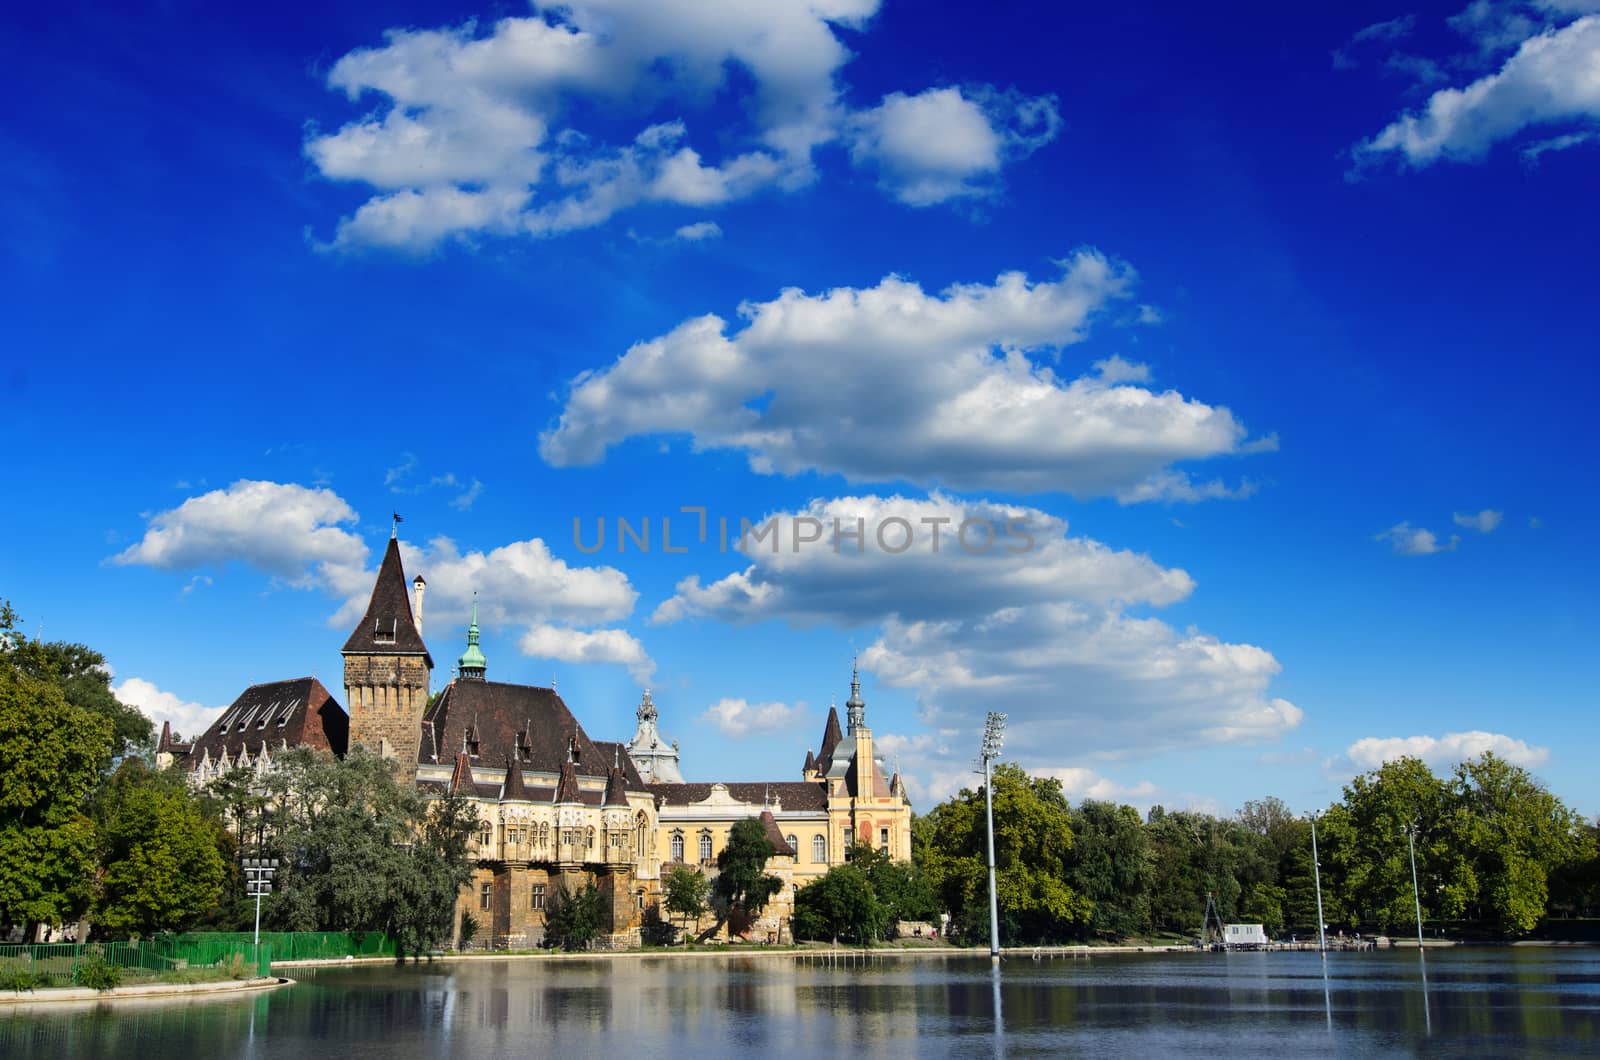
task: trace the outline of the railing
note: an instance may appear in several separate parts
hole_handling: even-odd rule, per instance
[[[263,932],[260,936],[263,946],[271,945],[271,958],[277,961],[336,959],[347,957],[395,956],[395,941],[384,932]],[[223,946],[247,944],[253,939],[251,933],[192,932],[160,940],[175,947],[204,946]]]
[[[183,944],[161,939],[131,942],[27,944],[0,944],[0,983],[20,984],[24,972],[36,986],[71,986],[77,983],[80,970],[87,965],[106,964],[134,974],[126,979],[151,979],[188,970],[248,971],[255,976],[269,976],[273,952],[270,944],[233,943]]]

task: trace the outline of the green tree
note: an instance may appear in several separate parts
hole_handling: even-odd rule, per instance
[[[1479,915],[1510,936],[1528,933],[1546,914],[1551,873],[1592,853],[1583,832],[1583,820],[1549,792],[1524,769],[1488,752],[1458,766],[1448,786],[1449,808],[1445,831],[1455,848],[1471,852],[1472,871],[1478,884]]]
[[[1067,880],[1068,858],[1074,842],[1070,810],[1057,779],[1031,777],[1017,765],[1004,763],[994,770],[995,845],[1002,935],[1009,940],[1043,941],[1066,938],[1090,915],[1090,903],[1074,891]],[[987,920],[987,878],[983,792],[965,789],[913,823],[913,854],[946,909],[951,909],[968,938]]]
[[[916,863],[896,862],[887,851],[859,841],[851,846],[846,860],[863,874],[883,912],[882,929],[885,938],[899,921],[922,921],[936,918],[939,911],[938,898],[926,873]]]
[[[151,772],[141,759],[128,759],[113,775],[95,801],[102,816],[99,830],[102,873],[94,914],[98,923],[111,930],[148,935],[157,931],[185,929],[216,906],[225,877],[225,864],[219,849],[219,823],[206,817],[179,777]]]
[[[299,748],[277,758],[278,768],[264,778],[270,799],[277,808],[268,853],[277,852],[282,862],[269,907],[263,912],[269,922],[285,930],[390,931],[403,952],[417,953],[450,937],[456,895],[470,876],[467,848],[477,820],[474,804],[458,796],[425,800],[414,788],[399,783],[392,762],[357,747],[342,762],[325,753]]]
[[[0,639],[5,645],[4,655],[9,665],[23,674],[55,684],[69,704],[100,716],[111,724],[113,733],[112,756],[119,759],[130,753],[148,752],[153,746],[152,723],[136,707],[118,701],[110,688],[111,676],[102,654],[81,644],[29,641],[16,630],[17,617],[7,602],[0,605]]]
[[[7,603],[0,606],[0,766],[0,923],[20,925],[29,933],[39,924],[59,924],[78,918],[89,906],[95,874],[95,829],[85,812],[89,795],[112,752],[112,724],[97,713],[72,705],[57,682],[34,675],[37,667],[25,664],[25,643],[15,632],[15,615]]]
[[[1106,940],[1131,936],[1147,931],[1150,923],[1150,894],[1155,873],[1150,843],[1137,811],[1132,807],[1085,799],[1071,816],[1075,840],[1067,862],[1067,882],[1093,906],[1084,929]]]
[[[681,930],[687,934],[689,920],[701,917],[709,910],[710,884],[701,870],[684,864],[675,864],[668,872],[663,882],[665,898],[664,905],[668,912],[682,918]]]
[[[1450,800],[1446,787],[1419,758],[1404,757],[1354,778],[1344,789],[1344,798],[1319,819],[1319,837],[1322,841],[1324,897],[1329,921],[1350,926],[1372,925],[1384,930],[1401,930],[1414,923],[1415,909],[1407,829],[1414,827],[1419,889],[1425,919],[1460,917],[1477,897],[1479,882],[1468,851],[1447,819]]]
[[[605,899],[600,890],[591,883],[575,893],[569,892],[564,884],[559,885],[546,906],[545,941],[547,946],[571,951],[585,949],[599,933],[605,921]]]
[[[792,928],[796,938],[837,941],[847,938],[866,946],[883,934],[890,921],[890,909],[877,897],[867,872],[853,862],[831,868],[826,874],[797,890]]]
[[[740,819],[731,827],[727,841],[717,858],[719,872],[715,885],[716,893],[729,911],[738,910],[751,919],[756,918],[782,887],[782,880],[765,872],[766,864],[776,850],[766,834],[765,827],[757,817]]]
[[[1182,811],[1169,813],[1159,806],[1152,808],[1146,826],[1153,853],[1153,880],[1151,894],[1151,921],[1157,929],[1194,936],[1201,928],[1208,893],[1213,897],[1218,915],[1226,922],[1245,918],[1247,904],[1264,911],[1264,904],[1277,897],[1274,892],[1256,892],[1276,884],[1276,867],[1272,848],[1266,839],[1236,820],[1223,820],[1201,813]]]

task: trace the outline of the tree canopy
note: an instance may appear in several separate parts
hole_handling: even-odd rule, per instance
[[[764,826],[758,818],[751,817],[736,821],[731,828],[725,846],[717,856],[718,874],[714,889],[730,911],[737,910],[751,918],[758,916],[770,900],[782,888],[782,880],[765,872],[766,862],[775,854],[775,848],[767,837]]]

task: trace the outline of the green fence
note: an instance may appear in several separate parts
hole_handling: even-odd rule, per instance
[[[120,970],[122,983],[128,984],[206,976],[242,977],[270,975],[273,948],[265,941],[258,947],[246,941],[187,946],[167,940],[78,944],[0,944],[0,985],[16,988],[72,986],[79,982],[79,971],[87,966],[110,965]]]
[[[260,937],[263,947],[270,945],[272,960],[280,961],[327,959],[340,959],[346,957],[394,957],[396,952],[394,940],[384,932],[262,932]],[[192,932],[168,937],[164,940],[175,947],[249,944],[253,937],[251,933]]]

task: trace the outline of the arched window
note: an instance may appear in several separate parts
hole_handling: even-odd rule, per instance
[[[825,864],[827,861],[827,842],[824,835],[818,834],[813,837],[812,844],[812,862],[818,864]]]
[[[595,830],[592,825],[586,828],[585,837],[585,848],[591,851],[594,847],[595,841]]]
[[[479,827],[479,834],[478,838],[480,847],[486,848],[490,846],[492,842],[492,823],[488,821],[482,821]]]
[[[707,830],[702,830],[699,836],[699,859],[702,861],[710,861],[712,857],[712,842],[711,833]]]
[[[673,832],[671,839],[671,857],[673,862],[678,863],[683,863],[685,852],[685,840],[682,832]]]

